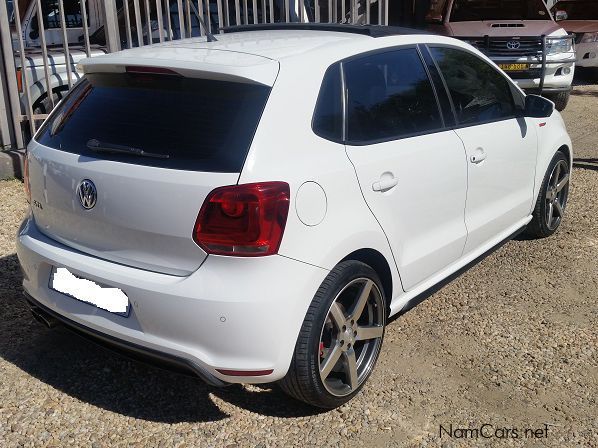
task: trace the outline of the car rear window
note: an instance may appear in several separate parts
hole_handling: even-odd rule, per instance
[[[221,172],[239,172],[243,165],[270,91],[270,87],[245,83],[189,78],[176,75],[133,73],[102,73],[87,75],[72,91],[41,129],[37,139],[41,144],[60,150],[91,157],[144,165],[186,170]],[[146,155],[131,155],[109,150],[115,148],[121,150],[141,150]],[[93,150],[89,147],[108,148],[108,151]]]

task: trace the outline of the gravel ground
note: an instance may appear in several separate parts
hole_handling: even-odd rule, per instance
[[[598,140],[596,120],[598,113],[598,86],[581,80],[564,115],[576,148],[574,177],[566,221],[555,237],[540,241],[515,240],[503,246],[483,261],[389,325],[380,361],[365,390],[349,404],[331,412],[319,412],[291,400],[276,388],[234,386],[223,389],[210,388],[192,379],[121,358],[61,330],[47,330],[31,319],[21,300],[21,279],[15,254],[14,234],[26,211],[22,185],[15,181],[0,182],[0,446],[242,446],[259,447],[297,445],[324,446],[510,446],[598,447],[598,355],[598,308],[596,304],[598,285]],[[463,428],[481,428],[495,436],[489,439],[465,439]],[[453,424],[453,438],[440,431],[440,425],[448,431]],[[528,429],[541,430],[534,439]]]

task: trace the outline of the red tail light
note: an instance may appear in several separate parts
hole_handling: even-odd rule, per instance
[[[290,193],[288,184],[283,182],[264,182],[258,183],[223,187],[213,190],[205,200],[198,215],[193,234],[194,241],[208,253],[222,255],[245,256],[260,256],[276,254],[281,242],[288,214]]]

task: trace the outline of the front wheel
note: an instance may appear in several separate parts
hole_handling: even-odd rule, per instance
[[[291,396],[314,406],[331,409],[346,403],[360,391],[375,366],[383,339],[386,320],[386,303],[381,283],[375,271],[366,264],[355,261],[346,261],[336,266],[328,275],[318,290],[306,314],[296,345],[293,358],[288,373],[280,382],[282,389]]]
[[[563,153],[559,151],[554,156],[549,166],[541,187],[533,214],[533,218],[526,228],[526,233],[533,238],[543,238],[552,235],[558,228],[562,221],[568,200],[570,171],[569,160]]]

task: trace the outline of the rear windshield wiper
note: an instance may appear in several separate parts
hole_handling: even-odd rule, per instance
[[[163,154],[147,152],[141,149],[127,146],[109,143],[101,142],[96,139],[90,139],[86,145],[89,149],[95,152],[112,153],[118,153],[137,156],[167,159],[171,156],[167,154]]]

